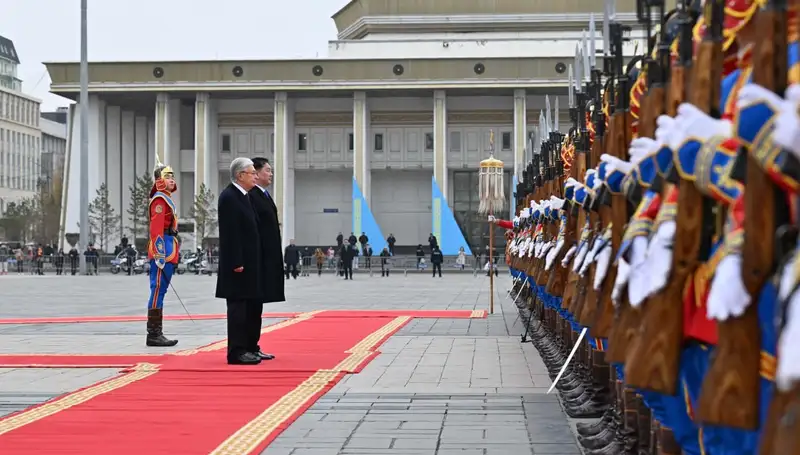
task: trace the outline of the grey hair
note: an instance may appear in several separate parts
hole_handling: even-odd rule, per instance
[[[236,182],[237,178],[239,174],[246,171],[248,167],[253,166],[253,162],[251,159],[244,157],[239,157],[234,159],[231,163],[230,168],[230,176],[231,182]]]

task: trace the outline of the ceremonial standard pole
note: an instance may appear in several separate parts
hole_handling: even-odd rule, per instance
[[[88,209],[89,203],[88,160],[89,156],[88,119],[88,72],[87,21],[87,6],[88,0],[81,0],[81,45],[79,114],[80,118],[80,236],[79,248],[87,248],[89,241],[89,216]],[[87,264],[85,255],[80,254],[80,275],[88,274]]]

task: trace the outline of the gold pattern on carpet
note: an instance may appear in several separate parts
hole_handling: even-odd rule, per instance
[[[0,435],[4,434],[83,403],[103,394],[114,391],[133,383],[149,377],[158,372],[158,365],[146,363],[140,363],[135,366],[130,373],[125,373],[113,379],[94,385],[82,390],[68,394],[37,407],[13,415],[0,421]]]
[[[306,380],[232,435],[216,448],[210,455],[239,455],[248,454],[257,448],[262,441],[294,415],[306,403],[316,395],[321,392],[342,372],[351,372],[371,356],[375,351],[379,342],[409,321],[412,317],[402,316],[394,319],[390,322],[366,337],[347,351],[350,355],[331,370],[319,370]]]

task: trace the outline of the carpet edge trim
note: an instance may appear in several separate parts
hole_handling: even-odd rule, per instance
[[[58,398],[27,409],[0,419],[0,435],[10,432],[88,401],[96,397],[121,388],[154,375],[158,372],[158,365],[145,363],[139,363],[129,372],[124,372],[113,378],[101,381],[71,393],[66,394]]]

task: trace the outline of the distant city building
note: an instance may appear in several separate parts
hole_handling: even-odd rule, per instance
[[[0,36],[0,214],[4,213],[8,203],[35,195],[41,174],[40,100],[22,93],[22,80],[17,77],[17,68],[20,62],[13,43],[10,39]]]
[[[10,39],[0,36],[0,87],[6,88],[11,90],[18,91],[22,91],[22,80],[17,77],[17,68],[20,63],[14,44]]]
[[[68,108],[60,108],[55,112],[45,112],[41,113],[40,125],[41,133],[41,151],[40,182],[46,192],[52,192],[54,181],[63,177],[63,173],[67,144],[67,118]]]

